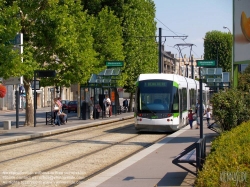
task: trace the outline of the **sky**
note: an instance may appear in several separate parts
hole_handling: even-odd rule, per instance
[[[164,46],[165,51],[171,51],[172,54],[177,54],[177,57],[179,57],[179,51],[173,47],[177,44],[191,43],[195,45],[193,45],[191,54],[193,54],[195,58],[199,58],[204,54],[203,39],[207,32],[215,30],[223,32],[233,32],[233,0],[154,0],[156,11],[155,21],[157,22],[157,30],[156,35],[159,36],[159,28],[163,29],[162,30],[162,36],[183,36],[187,35],[188,36],[184,41],[180,38],[166,37],[166,41],[164,37],[162,37],[162,43]],[[190,56],[190,47],[185,48],[181,47],[182,54],[188,57]],[[229,29],[223,29],[224,26]]]

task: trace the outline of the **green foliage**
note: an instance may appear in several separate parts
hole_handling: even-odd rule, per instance
[[[217,139],[213,141],[212,146],[211,152],[206,159],[205,163],[202,170],[198,173],[198,177],[196,181],[196,187],[214,187],[223,186],[227,187],[234,186],[250,186],[250,135],[249,137],[250,129],[250,121],[243,123],[230,131],[221,134]]]
[[[39,69],[57,70],[57,75],[55,79],[46,79],[46,85],[53,85],[68,86],[75,83],[85,83],[88,79],[93,71],[95,64],[97,64],[96,53],[93,48],[93,44],[94,40],[91,31],[94,26],[93,19],[84,12],[82,12],[82,8],[79,1],[69,0],[67,1],[54,1],[44,2],[43,8],[36,8],[40,11],[34,11],[30,8],[26,6],[24,7],[25,11],[29,11],[32,18],[28,22],[35,22],[24,31],[30,36],[27,42],[37,47],[33,55],[34,60],[40,65]],[[35,7],[41,5],[34,4]],[[37,33],[36,35],[32,35],[31,33]]]
[[[13,72],[14,69],[19,66],[18,65],[21,61],[21,59],[19,55],[17,50],[13,50],[13,46],[10,42],[10,40],[13,40],[20,29],[19,21],[17,16],[19,11],[18,6],[16,2],[12,2],[0,1],[0,54],[0,77],[8,78],[8,77],[17,75],[21,76],[20,72]],[[15,73],[17,74],[12,74]]]
[[[249,104],[250,104],[249,99],[249,94],[242,94],[242,92],[238,90],[234,89],[230,89],[226,91],[225,91],[214,94],[211,100],[211,102],[213,105],[213,115],[215,119],[220,125],[222,129],[222,131],[226,131],[230,130],[240,124],[244,121],[246,121],[250,119],[250,115]]]
[[[123,34],[123,51],[121,55],[125,56],[124,61],[125,66],[122,69],[122,76],[119,82],[120,86],[124,86],[127,92],[133,93],[135,90],[134,82],[137,80],[138,76],[142,73],[150,73],[157,72],[157,45],[155,41],[156,24],[154,20],[155,16],[155,8],[154,4],[152,0],[127,0],[129,1],[119,0],[114,1],[112,0],[81,0],[85,10],[91,15],[100,16],[99,12],[101,12],[106,7],[113,11],[112,13],[119,19]],[[99,42],[99,37],[95,33],[95,40]],[[101,43],[99,46],[95,45],[95,47],[101,48]],[[106,39],[101,38],[101,42]],[[118,35],[117,41],[120,40]],[[107,56],[101,55],[105,58]],[[109,29],[107,28],[109,34]],[[106,27],[100,26],[104,28]]]
[[[0,2],[0,62],[4,65],[0,67],[0,74],[5,78],[12,76],[24,76],[24,85],[31,93],[30,84],[34,75],[34,70],[56,70],[57,74],[56,78],[42,78],[41,83],[42,86],[54,85],[61,86],[70,86],[71,84],[78,83],[84,84],[88,81],[92,73],[98,73],[106,68],[104,62],[108,60],[115,60],[124,61],[125,66],[122,70],[122,75],[119,81],[120,86],[125,85],[126,90],[132,93],[135,91],[134,81],[135,82],[140,73],[149,73],[157,72],[157,46],[155,42],[155,38],[156,24],[154,20],[155,14],[155,8],[152,0],[131,0],[127,1],[121,0],[69,0],[65,1],[53,0],[29,1],[15,0],[10,0],[7,5],[4,0]],[[17,52],[13,51],[11,45],[6,45],[6,42],[15,37],[16,33],[21,31],[24,36],[24,51],[22,55]],[[32,94],[26,96],[27,106],[31,108]]]
[[[250,74],[250,65],[248,65],[243,72],[243,74]]]
[[[124,48],[126,56],[125,61],[125,73],[128,75],[124,87],[127,92],[134,93],[135,91],[135,83],[139,75],[143,73],[153,73],[157,72],[157,45],[154,37],[156,30],[156,24],[154,20],[155,14],[154,4],[150,1],[138,0],[136,1],[129,1],[124,5],[123,18],[123,26],[125,45],[124,43]]]
[[[244,73],[242,74],[238,74],[238,89],[246,93],[249,93],[250,91],[250,73]]]
[[[231,72],[232,56],[232,51],[233,39],[231,34],[229,33],[228,33],[217,31],[206,32],[204,43],[204,59],[207,60],[217,60],[218,58],[218,67],[222,67],[224,73],[225,72]]]
[[[95,50],[98,54],[97,58],[99,62],[99,64],[95,67],[98,73],[104,69],[106,68],[105,65],[105,61],[124,61],[123,48],[123,43],[122,32],[121,21],[115,16],[113,11],[109,11],[107,7],[101,10],[98,15],[95,19],[95,27],[93,31],[94,43],[94,48]]]

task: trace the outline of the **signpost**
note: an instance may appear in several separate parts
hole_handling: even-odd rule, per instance
[[[3,79],[3,81],[2,81],[4,85],[16,85],[23,84],[23,77],[22,76],[20,77],[11,77],[7,79]]]
[[[124,64],[123,61],[106,61],[105,63],[107,67],[123,67]]]
[[[216,61],[214,60],[197,60],[196,63],[197,61],[197,66],[200,67],[215,67],[216,65]]]
[[[56,74],[55,70],[35,70],[34,73],[34,81],[32,82],[36,83],[37,83],[37,82],[36,78],[39,77],[55,77],[56,75]],[[37,98],[36,89],[34,89],[34,127],[36,127],[36,114]],[[37,84],[33,85],[36,87],[34,88],[37,88]]]
[[[199,68],[199,89],[200,87],[199,91],[199,95],[200,107],[199,105],[200,110],[196,112],[199,112],[200,122],[200,138],[203,138],[203,99],[202,94],[203,96],[202,89],[203,91],[202,86],[202,74],[201,67],[215,67],[216,65],[216,61],[214,60],[197,60],[196,63],[197,61],[197,65]]]

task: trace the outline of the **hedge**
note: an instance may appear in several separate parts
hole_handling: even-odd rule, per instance
[[[217,138],[212,142],[212,146],[210,154],[207,157],[204,165],[202,171],[199,171],[195,184],[195,186],[200,187],[216,187],[223,186],[221,187],[242,186],[250,186],[250,121],[243,123],[229,131],[224,132]]]

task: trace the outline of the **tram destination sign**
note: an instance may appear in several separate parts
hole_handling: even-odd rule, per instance
[[[197,60],[196,63],[197,61],[197,66],[200,67],[215,67],[216,65],[216,61],[214,60]]]

